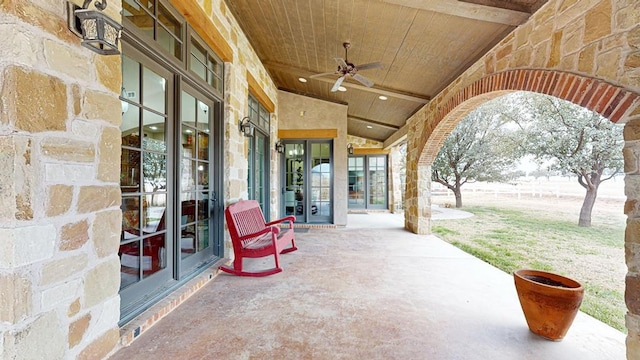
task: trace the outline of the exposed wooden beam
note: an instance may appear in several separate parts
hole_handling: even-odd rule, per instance
[[[372,86],[374,87],[367,87],[362,85],[346,82],[341,83],[345,87],[365,91],[396,98],[415,102],[425,104],[429,102],[430,98],[423,95],[404,92],[396,90]],[[272,70],[291,74],[297,77],[303,77],[307,78],[315,73],[299,68],[292,67],[272,62],[265,62],[263,65],[267,68]],[[331,78],[327,77],[317,77],[313,79],[327,83],[334,84],[336,80],[335,78]]]
[[[260,86],[258,82],[248,70],[246,73],[249,91],[256,97],[261,104],[265,107],[267,111],[271,113],[275,112],[275,105],[271,99],[270,99],[266,93]]]
[[[204,11],[199,3],[195,0],[170,0],[171,4],[180,12],[189,23],[218,56],[225,62],[229,62],[233,61],[233,57],[234,51],[225,38],[218,30],[209,16]]]
[[[324,138],[324,139],[331,138],[338,138],[338,129],[300,129],[302,130],[294,129],[278,129],[278,137],[282,139],[298,139],[311,138],[315,139]]]
[[[398,130],[401,128],[400,127],[393,125],[380,122],[364,118],[353,116],[347,116],[348,121],[349,120],[353,120],[363,122],[374,125],[387,128],[394,130]]]
[[[425,10],[461,17],[514,26],[518,26],[527,21],[531,14],[530,13],[497,7],[493,7],[454,0],[431,0],[427,1],[421,0],[383,0],[384,2],[416,9]]]
[[[357,155],[386,155],[390,153],[390,149],[374,148],[354,148],[354,154]]]

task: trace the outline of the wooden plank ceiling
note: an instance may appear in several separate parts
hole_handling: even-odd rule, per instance
[[[226,0],[227,4],[278,87],[282,90],[348,105],[348,134],[382,142],[404,125],[407,119],[490,49],[544,4],[546,0],[252,0]],[[334,74],[309,79],[312,74],[336,71],[337,66],[334,58],[345,58],[344,42],[351,42],[347,60],[356,65],[379,61],[383,63],[383,68],[364,70],[358,72],[375,83],[370,89],[348,76],[343,84],[347,91],[330,92],[331,88],[339,76]],[[299,77],[307,78],[307,83],[300,82]],[[388,98],[384,101],[378,98],[382,95]]]

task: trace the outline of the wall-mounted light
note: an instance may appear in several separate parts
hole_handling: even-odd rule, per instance
[[[253,137],[254,133],[254,127],[252,123],[250,122],[250,118],[248,117],[244,117],[240,122],[239,124],[240,130],[243,135],[247,137]]]
[[[349,155],[355,154],[354,153],[354,149],[353,144],[349,143],[347,145],[347,150]]]
[[[285,147],[283,143],[279,140],[278,140],[275,145],[275,148],[276,152],[280,153],[284,153],[285,149]]]
[[[109,17],[102,12],[107,6],[107,0],[98,1],[96,0],[94,5],[97,10],[89,10],[88,7],[95,0],[85,0],[81,7],[69,1],[67,3],[67,24],[69,29],[75,34],[82,39],[81,45],[101,55],[116,55],[120,54],[118,44],[122,27],[119,23]]]

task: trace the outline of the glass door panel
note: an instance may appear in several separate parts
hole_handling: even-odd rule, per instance
[[[310,222],[328,221],[331,219],[332,203],[332,175],[331,152],[331,143],[318,143],[310,142],[310,159],[312,167],[310,173],[311,177],[310,188],[310,215],[309,213]]]
[[[261,208],[266,219],[269,219],[269,207],[267,202],[268,176],[268,137],[260,130],[256,128],[254,137],[249,139],[250,142],[248,158],[249,162],[248,181],[248,198],[259,202]]]
[[[210,237],[211,217],[210,213],[211,189],[209,181],[212,168],[211,163],[210,128],[213,102],[190,87],[183,84],[184,89],[181,93],[180,126],[179,141],[181,145],[180,155],[179,194],[179,205],[180,231],[178,245],[180,249],[180,274],[186,274],[203,261],[210,258],[213,252]]]
[[[304,143],[287,143],[285,147],[283,167],[285,165],[284,176],[284,197],[285,215],[294,215],[301,218],[296,220],[304,223],[305,209],[304,199],[305,187],[305,177],[304,171],[305,167],[304,150]]]
[[[365,208],[365,184],[364,180],[365,176],[364,163],[364,157],[350,157],[348,160],[348,204],[349,208]]]
[[[387,181],[386,160],[386,156],[372,156],[368,158],[368,181],[369,179],[368,188],[368,208],[387,208]]]
[[[123,55],[122,123],[121,123],[122,140],[120,186],[122,191],[122,229],[119,253],[121,264],[121,295],[123,307],[141,298],[150,289],[159,288],[172,278],[172,257],[167,255],[174,248],[169,240],[171,213],[168,200],[172,197],[167,185],[170,180],[168,170],[171,162],[168,156],[171,150],[166,141],[170,110],[167,104],[166,84],[172,85],[172,74],[161,67],[143,65],[137,57]]]

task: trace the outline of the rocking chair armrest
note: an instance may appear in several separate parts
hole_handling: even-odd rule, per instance
[[[269,226],[281,223],[286,221],[290,221],[291,223],[295,222],[296,218],[294,217],[296,216],[290,215],[283,218],[272,221],[265,224],[267,226]]]
[[[279,233],[279,229],[275,227],[269,226],[268,226],[257,232],[245,235],[238,238],[241,241],[249,239],[265,234],[272,232],[273,232],[277,235]]]

